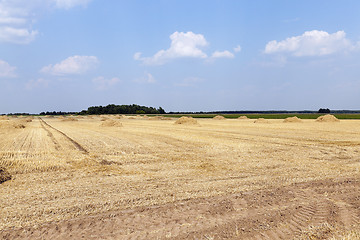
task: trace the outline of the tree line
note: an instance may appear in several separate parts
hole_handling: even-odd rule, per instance
[[[120,105],[110,104],[106,106],[94,106],[90,107],[86,110],[82,110],[81,112],[68,112],[56,111],[48,112],[50,111],[44,112],[42,112],[38,115],[71,115],[69,114],[76,115],[90,115],[111,114],[166,114],[165,110],[161,107],[158,108],[142,106],[134,104],[130,105]]]
[[[165,110],[161,107],[158,108],[142,106],[134,104],[130,105],[120,105],[110,104],[106,106],[94,106],[90,107],[86,110],[81,111],[79,114],[84,115],[88,115],[107,114],[166,114]]]

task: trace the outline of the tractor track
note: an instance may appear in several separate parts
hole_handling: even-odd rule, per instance
[[[351,181],[333,180],[316,181],[272,189],[259,190],[206,198],[191,199],[157,206],[140,207],[132,209],[116,211],[90,216],[85,216],[65,221],[47,223],[35,228],[11,229],[0,231],[0,239],[100,239],[221,239],[309,239],[307,232],[313,227],[334,226],[341,231],[359,229],[360,205],[359,197],[360,181],[353,179]],[[326,239],[336,234],[328,230],[316,232],[323,234],[314,239]],[[343,189],[347,189],[344,195]]]
[[[57,129],[49,124],[41,118],[39,118],[42,126],[47,132],[49,136],[52,140],[55,145],[55,147],[58,151],[59,149],[59,143],[58,143],[53,135],[50,130],[45,127],[47,127],[59,133],[72,143],[75,147],[77,149],[83,153],[86,154],[90,153],[85,148],[76,141],[71,138],[63,132]]]

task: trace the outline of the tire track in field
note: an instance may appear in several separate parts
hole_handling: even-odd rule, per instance
[[[77,149],[85,154],[86,154],[90,153],[82,146],[77,142],[71,138],[63,132],[57,129],[49,124],[41,118],[39,118],[42,123],[42,126],[46,129],[44,126],[48,127],[54,130],[62,135],[74,145]],[[50,137],[53,139],[55,139],[51,132],[50,135]],[[48,133],[50,132],[47,128]]]
[[[313,227],[318,227],[330,225],[346,230],[360,227],[358,223],[360,202],[351,200],[358,197],[359,181],[353,181],[342,185],[349,190],[347,195],[337,190],[331,195],[326,195],[315,192],[320,189],[316,182],[294,185],[275,189],[257,190],[242,193],[220,196],[187,200],[156,206],[141,207],[133,209],[116,211],[90,216],[85,216],[66,221],[49,223],[36,228],[27,228],[0,232],[0,239],[27,239],[31,238],[46,239],[144,239],[288,239],[309,239],[307,232]],[[318,239],[330,238],[335,233],[330,231],[324,231]],[[323,186],[325,190],[333,183],[327,179]]]
[[[50,138],[52,141],[54,145],[56,150],[58,151],[60,150],[60,146],[58,142],[55,138],[50,130],[44,126],[44,122],[40,117],[39,120],[40,118],[40,123],[42,127],[47,133],[47,134]]]

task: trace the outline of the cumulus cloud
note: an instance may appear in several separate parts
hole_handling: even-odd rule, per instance
[[[355,49],[357,47],[352,44],[350,40],[346,38],[346,35],[344,31],[340,31],[330,34],[324,31],[312,30],[314,31],[308,31],[301,35],[288,38],[279,42],[275,40],[268,42],[265,48],[265,54],[284,53],[288,53],[292,55],[297,57],[308,56],[319,56],[333,54],[338,52],[342,52]]]
[[[91,0],[54,0],[56,5],[56,7],[60,8],[69,9],[77,6],[81,6],[85,7]]]
[[[208,45],[208,43],[205,38],[202,34],[196,34],[190,31],[185,33],[183,32],[175,32],[170,35],[171,43],[170,47],[167,49],[158,51],[154,56],[150,57],[142,57],[140,52],[134,54],[134,59],[143,61],[146,65],[159,65],[163,64],[172,59],[179,58],[189,57],[190,58],[207,58],[207,55],[200,49]]]
[[[102,76],[100,76],[95,78],[91,81],[94,83],[97,90],[105,90],[115,85],[120,82],[120,79],[116,77],[112,78],[106,78]]]
[[[4,27],[0,27],[0,42],[7,42],[19,44],[27,44],[34,40],[36,36],[38,33],[38,31],[35,31],[24,28]]]
[[[26,83],[26,89],[31,90],[35,88],[43,87],[47,87],[49,83],[49,81],[45,79],[41,78],[38,79],[34,80],[31,80]]]
[[[98,65],[99,62],[96,56],[80,56],[76,55],[67,58],[59,63],[53,65],[51,64],[42,68],[40,72],[48,74],[61,76],[65,75],[78,74],[83,74],[94,68]]]
[[[139,78],[134,80],[134,82],[141,83],[147,83],[151,84],[156,83],[156,81],[152,74],[151,74],[147,72],[145,72],[143,77]]]
[[[91,0],[24,0],[0,0],[0,42],[6,42],[18,44],[27,44],[34,40],[37,35],[39,31],[31,29],[33,24],[44,12],[59,8],[64,9],[69,9],[78,6],[86,6]]]
[[[16,69],[17,68],[12,66],[6,62],[2,60],[0,60],[0,78],[9,78],[16,77],[15,71]]]
[[[234,48],[234,52],[240,52],[242,49],[240,45],[239,45]]]
[[[226,50],[224,51],[215,51],[212,55],[211,57],[214,58],[233,58],[235,57],[234,54]]]

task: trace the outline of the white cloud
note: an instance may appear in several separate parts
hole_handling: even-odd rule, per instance
[[[48,80],[41,78],[40,78],[36,80],[31,80],[26,83],[26,88],[29,90],[31,90],[35,88],[42,87],[47,87],[49,82]]]
[[[16,77],[15,71],[16,69],[17,68],[12,66],[6,62],[2,60],[0,60],[0,78],[9,78]]]
[[[224,51],[215,51],[212,55],[211,57],[214,58],[233,58],[235,57],[234,54],[226,50]]]
[[[236,52],[240,52],[242,49],[240,45],[237,46],[233,49],[235,53]]]
[[[81,56],[75,55],[77,56],[71,56],[64,60],[59,63],[53,65],[51,64],[42,68],[40,72],[53,75],[57,75],[61,76],[71,74],[83,74],[97,66],[99,62],[96,56]]]
[[[27,44],[34,40],[38,32],[24,28],[3,27],[2,27],[0,25],[0,42],[9,42],[19,44]]]
[[[342,52],[355,49],[355,46],[347,39],[344,31],[340,31],[330,34],[324,31],[312,30],[314,31],[308,31],[303,34],[302,35],[288,38],[279,42],[275,40],[268,42],[265,48],[265,54],[282,53],[289,53],[296,57],[307,56],[319,56],[333,54],[338,52]]]
[[[95,84],[97,90],[105,90],[115,85],[120,82],[120,79],[115,77],[113,78],[106,79],[105,77],[101,76],[95,78],[91,81]]]
[[[60,8],[69,9],[77,6],[81,6],[85,7],[91,0],[54,0],[56,4],[56,7]]]
[[[207,56],[200,48],[204,47],[208,45],[208,43],[202,34],[196,34],[192,32],[175,32],[170,35],[171,43],[170,48],[163,50],[158,51],[154,56],[150,57],[142,57],[140,52],[134,54],[134,59],[143,61],[146,65],[159,65],[163,64],[172,59],[179,58],[189,57],[190,58],[207,58]]]
[[[134,82],[141,83],[147,83],[151,84],[156,83],[156,81],[152,74],[151,74],[147,72],[145,72],[143,77],[139,78],[134,80]]]
[[[69,9],[78,6],[85,6],[92,0],[0,0],[0,42],[6,42],[18,44],[27,44],[33,41],[38,34],[38,30],[33,30],[32,27],[33,23],[37,21],[40,16],[46,12],[56,8]]]

